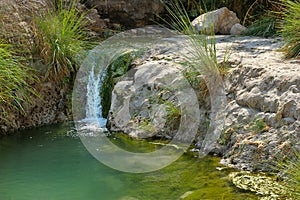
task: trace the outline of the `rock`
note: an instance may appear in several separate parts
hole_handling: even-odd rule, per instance
[[[116,0],[112,1],[102,0],[87,0],[85,4],[90,8],[94,8],[98,10],[98,12],[102,18],[109,18],[111,23],[119,24],[123,27],[129,28],[140,27],[148,24],[152,24],[156,21],[156,17],[164,10],[164,7],[160,0]]]
[[[179,56],[187,49],[182,47],[188,43],[185,37],[175,37],[173,38],[165,38],[157,41],[153,47],[146,51],[146,54],[135,60],[133,64],[134,68],[129,71],[126,76],[115,85],[112,95],[112,99],[108,119],[108,128],[113,131],[121,131],[138,138],[146,138],[156,136],[171,139],[175,136],[177,141],[192,141],[198,129],[197,119],[193,118],[195,116],[199,117],[198,110],[198,99],[193,89],[182,72],[186,67],[182,62],[183,58]],[[156,26],[156,29],[150,29],[151,34],[159,31]],[[140,29],[136,29],[138,34]],[[182,124],[186,125],[180,126]]]
[[[169,106],[172,104],[173,109],[179,109],[180,104],[174,92],[167,89],[172,83],[172,87],[176,88],[176,82],[180,82],[184,79],[183,75],[180,77],[180,65],[176,66],[173,62],[169,62],[161,60],[152,60],[135,68],[135,73],[131,73],[134,77],[126,77],[124,81],[119,81],[114,88],[113,92],[109,118],[108,119],[109,123],[108,124],[111,131],[121,131],[138,138],[146,138],[156,136],[163,136],[172,139],[174,132],[178,130],[175,128],[174,130],[167,125],[168,113]],[[190,104],[190,108],[196,105]],[[184,141],[185,136],[181,135]],[[174,120],[177,120],[174,114]],[[164,95],[169,92],[169,95]],[[193,103],[192,101],[187,103]]]
[[[235,13],[231,11],[228,8],[224,7],[219,9],[218,9],[201,15],[192,21],[192,24],[198,32],[206,34],[215,34],[217,33],[226,35],[231,34],[231,30],[234,25],[240,22]],[[233,33],[237,33],[235,32],[241,29],[241,27],[237,25],[236,25],[233,30]],[[212,29],[213,26],[213,31]]]
[[[282,44],[280,38],[239,37],[223,36],[216,36],[217,59],[220,63],[228,53],[228,46],[231,45],[230,56],[227,62],[232,66],[224,81],[228,100],[224,130],[216,145],[210,153],[222,156],[222,163],[228,166],[242,170],[259,171],[270,171],[272,163],[277,159],[287,159],[294,156],[293,150],[296,145],[296,138],[299,138],[300,128],[299,112],[300,108],[300,68],[299,63],[294,60],[283,60],[281,52],[277,51]],[[173,98],[174,94],[163,92],[162,81],[166,79],[167,72],[175,75],[182,66],[171,64],[173,60],[179,59],[161,46],[154,55],[150,54],[148,58],[143,58],[136,63],[136,71],[131,78],[122,81],[116,85],[114,96],[118,99],[112,105],[112,122],[120,124],[111,126],[118,130],[133,134],[138,137],[143,131],[138,132],[139,128],[137,121],[140,120],[148,132],[142,136],[162,136],[172,139],[174,132],[164,132],[167,126],[166,113],[166,107],[159,105],[153,96],[159,96],[163,99],[173,101],[175,107],[179,105]],[[198,95],[200,113],[199,136],[196,142],[200,145],[208,128],[206,124],[209,119],[210,103],[210,97]],[[113,119],[118,116],[118,111],[124,105],[121,95],[132,101],[126,102],[129,106],[124,115],[120,115],[119,122]],[[181,40],[185,44],[181,36],[167,39],[176,42],[177,54],[182,55],[187,52],[181,52],[178,45]],[[155,114],[157,112],[157,120],[144,120]],[[142,116],[135,121],[131,117],[134,113]],[[193,87],[199,95],[201,87]],[[128,119],[130,123],[123,123],[120,119]],[[201,81],[195,83],[200,84]]]
[[[245,27],[238,23],[237,23],[233,25],[230,30],[230,35],[239,35],[244,31],[246,30],[246,27]]]
[[[275,38],[271,39],[255,38],[249,37],[234,38],[230,59],[232,63],[238,62],[238,67],[233,68],[227,79],[227,87],[229,100],[225,125],[225,130],[231,128],[231,133],[229,137],[224,134],[221,138],[229,138],[222,152],[223,158],[221,163],[242,170],[250,170],[267,171],[272,170],[269,166],[277,159],[289,158],[293,156],[293,148],[296,144],[295,138],[299,137],[300,127],[299,123],[300,95],[299,89],[300,83],[299,66],[293,61],[286,61],[282,59],[282,54],[276,51],[281,45],[280,40]],[[226,45],[222,39],[223,43],[217,44],[217,51]],[[220,59],[225,54],[220,54]],[[230,38],[227,42],[232,41]],[[220,145],[219,149],[223,149]]]

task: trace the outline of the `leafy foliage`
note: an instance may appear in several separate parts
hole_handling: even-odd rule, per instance
[[[46,77],[51,76],[51,78],[56,78],[61,79],[65,77],[74,77],[80,63],[83,59],[87,48],[91,46],[87,40],[88,38],[83,27],[87,24],[84,18],[85,15],[78,12],[75,6],[77,0],[75,0],[69,5],[60,0],[58,2],[57,9],[53,11],[49,10],[44,16],[35,19],[35,52],[42,59],[43,63],[47,65]]]

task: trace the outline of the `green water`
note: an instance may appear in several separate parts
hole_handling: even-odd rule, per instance
[[[74,128],[72,124],[60,124],[62,125],[49,126],[21,132],[10,136],[0,137],[0,200],[127,200],[131,200],[135,199],[144,200],[175,200],[188,191],[195,191],[189,199],[258,199],[252,194],[243,192],[235,188],[228,182],[227,177],[228,172],[215,170],[218,165],[218,159],[209,157],[201,160],[197,159],[192,154],[184,155],[177,161],[171,165],[161,170],[155,172],[143,174],[132,174],[116,171],[105,166],[91,156],[81,143],[80,139],[75,136]],[[116,139],[124,145],[125,138],[121,137]]]

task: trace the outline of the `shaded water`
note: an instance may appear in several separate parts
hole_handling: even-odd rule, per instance
[[[0,200],[34,200],[38,199],[65,200],[122,200],[133,198],[145,200],[159,199],[166,200],[168,199],[173,200],[177,199],[187,191],[196,191],[191,199],[257,199],[251,194],[240,191],[231,186],[226,177],[229,172],[216,170],[218,163],[218,159],[209,157],[201,160],[197,159],[191,154],[185,155],[168,167],[155,172],[142,174],[132,174],[116,171],[105,166],[91,156],[86,150],[77,136],[72,124],[60,124],[62,125],[49,126],[21,132],[14,135],[0,138]],[[123,137],[113,139],[123,147],[134,145],[138,145],[143,148],[147,148],[146,142],[139,142]]]

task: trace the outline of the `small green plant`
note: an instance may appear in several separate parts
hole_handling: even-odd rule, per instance
[[[255,131],[256,133],[260,133],[264,131],[265,130],[267,126],[265,122],[264,123],[263,119],[256,119],[255,122],[254,120],[252,124],[251,122],[251,130]]]
[[[286,44],[283,49],[286,53],[285,52],[285,57],[288,58],[298,57],[300,54],[300,19],[300,1],[298,0],[293,1],[289,0],[282,0],[284,7],[283,11],[281,13],[283,17],[280,27],[281,27],[281,32],[280,30],[281,35],[286,43]]]
[[[35,36],[35,41],[34,54],[37,54],[42,60],[47,67],[45,74],[46,77],[56,78],[61,79],[65,77],[74,77],[79,66],[85,55],[86,51],[91,45],[88,41],[88,37],[84,29],[86,22],[83,14],[79,13],[75,7],[77,0],[75,0],[69,5],[60,0],[57,0],[57,9],[49,10],[44,16],[36,18],[34,26]]]
[[[275,27],[277,20],[278,19],[274,16],[262,16],[262,17],[250,25],[243,34],[245,35],[258,36],[266,37],[273,36],[277,33],[277,31]]]
[[[10,45],[4,44],[0,42],[0,109],[1,111],[0,118],[5,120],[5,116],[9,109],[17,110],[24,114],[26,113],[23,107],[23,103],[29,101],[29,94],[36,94],[30,84],[36,80],[32,72],[32,70],[24,66],[22,62],[22,58],[15,56],[15,53],[10,49]]]
[[[147,133],[153,133],[157,131],[157,129],[152,123],[150,119],[144,118],[143,118],[139,124],[139,128],[144,132]]]
[[[166,117],[167,121],[167,126],[170,127],[171,130],[175,130],[177,129],[179,124],[180,124],[181,115],[181,111],[180,107],[174,105],[174,103],[170,101],[165,101],[164,103],[167,107],[166,109],[167,113]]]

